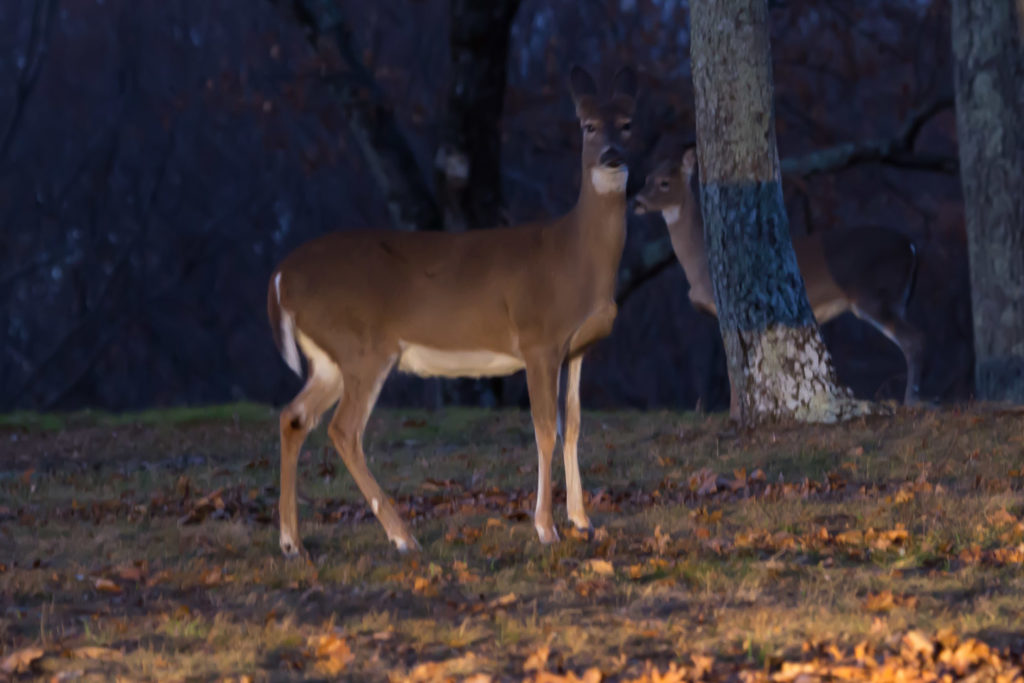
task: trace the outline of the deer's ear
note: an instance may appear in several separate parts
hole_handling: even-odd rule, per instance
[[[637,89],[637,78],[636,73],[630,66],[624,66],[615,75],[613,81],[613,95],[623,95],[635,100]]]
[[[572,96],[578,113],[580,110],[581,101],[587,98],[595,98],[597,94],[597,89],[595,81],[587,71],[578,65],[574,65],[570,72],[570,85]]]
[[[696,168],[697,164],[696,150],[695,147],[689,147],[684,152],[682,157],[681,168],[683,176],[689,180],[692,176]]]

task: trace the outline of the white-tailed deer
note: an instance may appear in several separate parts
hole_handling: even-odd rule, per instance
[[[818,324],[823,324],[847,311],[872,324],[901,349],[907,364],[906,404],[917,400],[924,335],[906,320],[906,307],[914,287],[917,271],[916,248],[907,237],[893,230],[880,227],[862,227],[824,232],[794,239],[793,245],[811,306]],[[681,160],[661,161],[649,175],[635,202],[636,213],[660,211],[666,223],[673,248],[690,284],[689,298],[696,308],[715,315],[716,309],[705,244],[696,174],[696,152],[692,147],[685,150]]]
[[[401,552],[419,547],[394,507],[369,470],[362,447],[362,434],[384,380],[393,368],[423,376],[460,377],[503,376],[525,369],[539,458],[538,485],[534,524],[542,544],[553,543],[558,537],[552,513],[551,460],[555,445],[560,368],[568,361],[564,454],[568,518],[579,529],[592,529],[584,508],[577,453],[580,420],[579,387],[582,354],[589,345],[609,334],[616,314],[615,280],[625,241],[627,167],[623,151],[629,138],[636,84],[634,72],[625,68],[615,76],[612,97],[600,101],[594,80],[578,66],[570,74],[571,91],[582,130],[582,181],[576,206],[560,218],[515,226],[457,233],[366,230],[331,233],[300,246],[272,272],[268,294],[268,312],[275,340],[287,364],[301,376],[300,353],[307,359],[307,385],[281,413],[280,547],[288,557],[301,551],[296,502],[296,465],[302,443],[323,412],[339,401],[327,433],[386,533]]]

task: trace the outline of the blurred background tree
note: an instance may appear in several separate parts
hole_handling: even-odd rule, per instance
[[[970,263],[974,342],[976,357],[975,380],[977,398],[1024,403],[1024,191],[1024,130],[1020,124],[1024,105],[1024,3],[1017,0],[953,0],[952,28],[958,133]]]

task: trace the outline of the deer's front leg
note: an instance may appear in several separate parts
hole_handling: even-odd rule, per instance
[[[557,415],[558,372],[561,359],[560,355],[548,352],[532,355],[526,358],[526,369],[528,389],[538,451],[538,489],[534,522],[540,541],[546,545],[559,540],[553,518],[552,503],[551,462],[556,439]]]
[[[582,484],[578,461],[577,447],[581,420],[579,390],[582,360],[582,354],[570,359],[568,366],[566,393],[566,416],[563,455],[565,469],[567,504],[567,516],[577,529],[589,535],[593,533],[593,527],[584,509]]]

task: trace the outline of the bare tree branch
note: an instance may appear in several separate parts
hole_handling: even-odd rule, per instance
[[[19,70],[16,81],[13,105],[0,135],[0,159],[5,158],[13,141],[18,126],[23,116],[26,104],[34,89],[44,60],[48,50],[49,33],[57,0],[35,0],[29,38],[23,65]]]
[[[644,246],[641,258],[641,264],[634,270],[627,268],[620,270],[616,295],[616,304],[622,306],[628,298],[634,294],[646,283],[677,262],[677,259],[669,239],[665,237]]]
[[[954,174],[958,173],[958,159],[952,156],[914,152],[914,147],[921,130],[934,116],[953,105],[952,98],[943,98],[927,104],[913,112],[896,135],[888,138],[846,143],[782,161],[781,168],[784,174],[807,176],[841,170],[863,163],[879,163],[907,169]]]
[[[344,78],[325,80],[337,93],[347,115],[349,128],[362,152],[375,182],[383,194],[394,226],[405,230],[442,229],[442,217],[432,191],[428,185],[409,141],[399,125],[385,95],[372,73],[357,55],[350,31],[335,0],[270,0],[276,5],[284,7],[306,31],[309,42],[316,50],[321,37],[330,37],[348,71]]]

